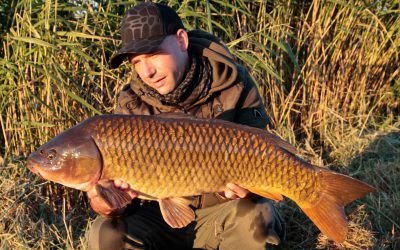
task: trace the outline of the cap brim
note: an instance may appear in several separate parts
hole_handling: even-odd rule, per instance
[[[113,55],[110,61],[110,65],[112,69],[119,67],[122,62],[126,59],[128,55],[137,54],[144,54],[154,52],[164,40],[165,36],[162,36],[162,37],[147,39],[136,40],[124,45],[121,49],[117,51],[115,55]]]

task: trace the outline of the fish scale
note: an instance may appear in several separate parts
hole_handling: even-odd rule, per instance
[[[283,199],[282,195],[292,199],[305,212],[321,231],[337,242],[343,242],[348,234],[347,221],[343,207],[354,200],[362,197],[373,190],[371,186],[347,176],[311,164],[296,156],[294,147],[267,131],[215,119],[200,119],[181,114],[163,114],[155,116],[120,115],[105,115],[93,117],[65,131],[38,149],[29,156],[28,167],[45,178],[65,185],[86,191],[96,188],[99,194],[111,207],[118,209],[129,203],[130,199],[125,193],[107,184],[113,180],[120,179],[128,183],[142,198],[159,200],[163,217],[171,227],[184,227],[196,217],[184,197],[224,191],[227,183],[234,183],[264,197],[279,201]]]
[[[104,176],[112,179],[122,175],[125,176],[125,180],[134,179],[133,187],[155,197],[186,196],[196,194],[196,190],[210,192],[223,189],[228,179],[244,187],[255,185],[265,188],[274,187],[281,189],[282,183],[291,180],[295,184],[299,182],[296,177],[302,177],[303,188],[299,189],[299,185],[293,185],[290,196],[299,199],[304,199],[308,198],[310,191],[316,191],[315,179],[303,169],[296,167],[296,160],[293,165],[294,171],[285,171],[289,166],[290,156],[285,155],[272,145],[268,146],[262,136],[245,131],[239,131],[235,128],[228,128],[221,126],[210,126],[206,121],[195,126],[170,119],[156,121],[139,118],[125,119],[120,118],[112,121],[106,119],[100,120],[96,128],[98,132],[95,137],[101,144],[100,148],[114,149],[109,151],[104,150],[103,159],[110,159],[114,167],[104,171]],[[177,182],[181,184],[179,188],[172,188],[167,182]],[[144,174],[153,172],[153,176],[147,176],[150,180],[143,178]],[[127,142],[127,133],[132,136],[131,142]],[[126,172],[126,169],[135,169],[136,171]],[[205,184],[209,185],[209,189],[202,188]],[[187,168],[197,171],[183,171]],[[188,176],[184,173],[196,174],[193,176]],[[263,177],[254,180],[253,176]],[[182,138],[192,138],[186,141]],[[125,166],[133,166],[129,168]]]

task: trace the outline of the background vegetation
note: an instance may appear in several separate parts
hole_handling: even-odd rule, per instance
[[[278,205],[287,220],[289,237],[279,249],[399,249],[400,212],[400,128],[399,113],[400,79],[399,75],[400,13],[398,1],[342,1],[338,0],[324,1],[235,0],[183,1],[169,0],[163,2],[175,8],[182,18],[187,29],[200,28],[222,37],[235,56],[245,64],[256,80],[263,95],[271,122],[269,128],[299,148],[303,157],[318,165],[329,167],[372,184],[378,191],[346,208],[351,219],[349,239],[340,246],[334,245],[322,235],[295,205],[289,201]],[[26,168],[26,156],[34,149],[65,129],[93,115],[112,112],[118,92],[123,84],[129,81],[129,69],[127,65],[117,70],[110,70],[107,64],[112,53],[120,47],[119,24],[125,11],[137,1],[64,1],[42,0],[7,1],[0,0],[1,59],[0,66],[0,249],[85,249],[84,233],[94,215],[83,194],[45,181],[32,175]]]

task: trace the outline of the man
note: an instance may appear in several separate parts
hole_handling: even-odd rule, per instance
[[[111,68],[117,68],[126,58],[134,67],[134,75],[131,83],[125,86],[120,94],[116,113],[129,114],[154,115],[167,112],[180,112],[203,118],[217,118],[264,129],[268,121],[263,103],[255,85],[245,69],[234,61],[233,57],[221,41],[212,35],[198,30],[187,32],[175,11],[165,5],[150,3],[142,3],[129,10],[123,20],[121,30],[123,46],[111,59]],[[89,248],[94,249],[187,249],[194,248],[217,249],[264,249],[268,246],[278,244],[285,234],[282,221],[275,209],[269,202],[232,183],[227,184],[225,192],[192,197],[192,207],[195,208],[196,220],[184,228],[173,229],[164,221],[157,202],[138,201],[136,192],[130,189],[128,184],[122,180],[115,180],[114,185],[129,194],[133,200],[131,205],[118,211],[113,211],[101,200],[94,191],[88,193],[92,208],[105,217],[98,217],[94,222],[89,233]]]

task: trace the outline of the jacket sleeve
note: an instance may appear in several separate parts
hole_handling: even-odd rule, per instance
[[[238,70],[241,71],[243,88],[238,101],[234,110],[223,113],[216,118],[229,120],[233,122],[241,124],[264,129],[267,125],[269,123],[269,119],[267,115],[265,105],[263,101],[255,83],[247,71],[247,70],[242,67],[238,67]]]
[[[151,106],[142,101],[138,95],[131,89],[129,84],[128,84],[123,87],[123,88],[118,97],[117,106],[115,110],[114,111],[115,114],[125,114],[146,115],[151,115],[155,113],[154,107]]]
[[[135,99],[136,99],[133,92],[130,88],[130,86],[131,85],[127,84],[125,85],[124,85],[121,91],[118,96],[117,105],[116,109],[114,110],[114,114],[131,114],[131,111],[132,107],[136,106],[135,103]]]

